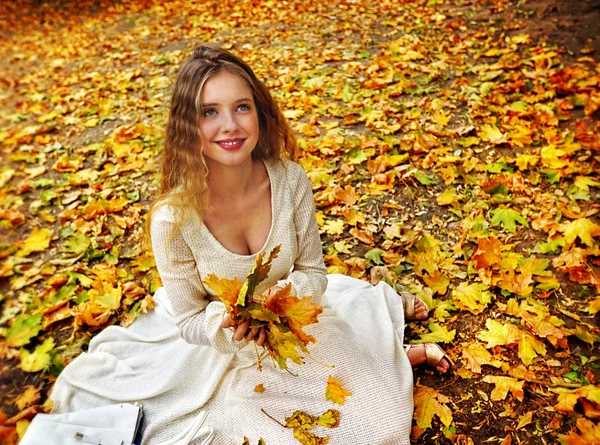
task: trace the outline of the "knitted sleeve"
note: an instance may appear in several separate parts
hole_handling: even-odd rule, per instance
[[[225,314],[225,306],[220,302],[209,302],[205,297],[207,293],[201,280],[192,251],[181,232],[174,222],[174,216],[172,211],[168,206],[163,206],[155,213],[151,226],[151,233],[152,245],[156,264],[176,323],[181,330],[182,338],[192,344],[212,345],[218,351],[225,354],[236,352],[246,345],[246,341],[237,342],[233,340],[233,331],[228,329],[221,329],[220,324]]]
[[[302,168],[296,164],[288,163],[291,173],[297,180],[288,182],[294,189],[294,220],[298,249],[298,253],[293,265],[293,269],[287,279],[291,283],[296,295],[301,296],[310,295],[315,303],[319,303],[327,285],[327,271],[323,261],[322,246],[317,225],[312,190],[308,177]]]

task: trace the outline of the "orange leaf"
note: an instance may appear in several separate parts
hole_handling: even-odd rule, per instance
[[[215,292],[215,293],[220,299],[229,311],[236,303],[243,283],[236,277],[232,280],[225,278],[218,278],[215,274],[210,274],[202,281],[205,285]]]

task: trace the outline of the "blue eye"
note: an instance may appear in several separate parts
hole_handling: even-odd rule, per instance
[[[203,115],[206,116],[213,116],[216,112],[217,111],[211,108],[204,111]]]
[[[243,104],[238,107],[238,109],[241,111],[249,111],[250,109],[249,105]]]

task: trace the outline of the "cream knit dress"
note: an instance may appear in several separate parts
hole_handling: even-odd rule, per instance
[[[197,218],[189,217],[176,229],[174,212],[168,207],[162,207],[153,218],[151,232],[156,263],[164,286],[156,293],[157,309],[141,316],[130,328],[109,327],[91,341],[88,352],[81,355],[61,372],[53,390],[54,412],[65,412],[119,402],[142,402],[145,414],[144,445],[160,444],[179,433],[202,409],[209,413],[207,422],[217,430],[213,445],[241,445],[245,435],[253,445],[262,437],[267,445],[297,445],[291,430],[283,428],[262,413],[261,407],[281,422],[298,409],[317,416],[332,408],[340,410],[341,422],[337,429],[317,428],[314,432],[320,436],[328,435],[332,445],[408,444],[413,408],[412,392],[413,378],[411,366],[402,347],[404,323],[401,298],[384,282],[374,287],[365,282],[340,275],[326,275],[315,218],[310,182],[301,167],[290,161],[265,161],[271,183],[272,227],[262,251],[267,252],[281,244],[281,252],[273,263],[269,277],[259,288],[259,292],[276,284],[291,283],[296,295],[309,295],[324,306],[319,322],[305,329],[319,341],[309,347],[312,356],[320,361],[334,365],[333,369],[307,358],[302,366],[289,363],[292,374],[274,367],[268,359],[263,362],[263,372],[257,370],[254,343],[232,341],[232,330],[219,328],[226,309],[201,282],[208,274],[244,280],[254,261],[254,255],[239,255],[226,250]],[[352,393],[342,407],[325,400],[325,387],[330,374]],[[262,393],[255,393],[253,388],[262,383],[266,390]]]

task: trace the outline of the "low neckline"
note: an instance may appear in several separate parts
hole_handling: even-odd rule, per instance
[[[246,254],[240,254],[232,251],[225,247],[213,234],[203,221],[201,221],[201,229],[205,230],[211,240],[222,250],[231,255],[234,255],[241,258],[253,258],[258,254],[263,252],[267,246],[272,236],[275,216],[274,183],[272,175],[270,163],[266,160],[262,160],[263,164],[265,167],[269,181],[271,212],[271,221],[268,235],[261,249],[254,253]]]

